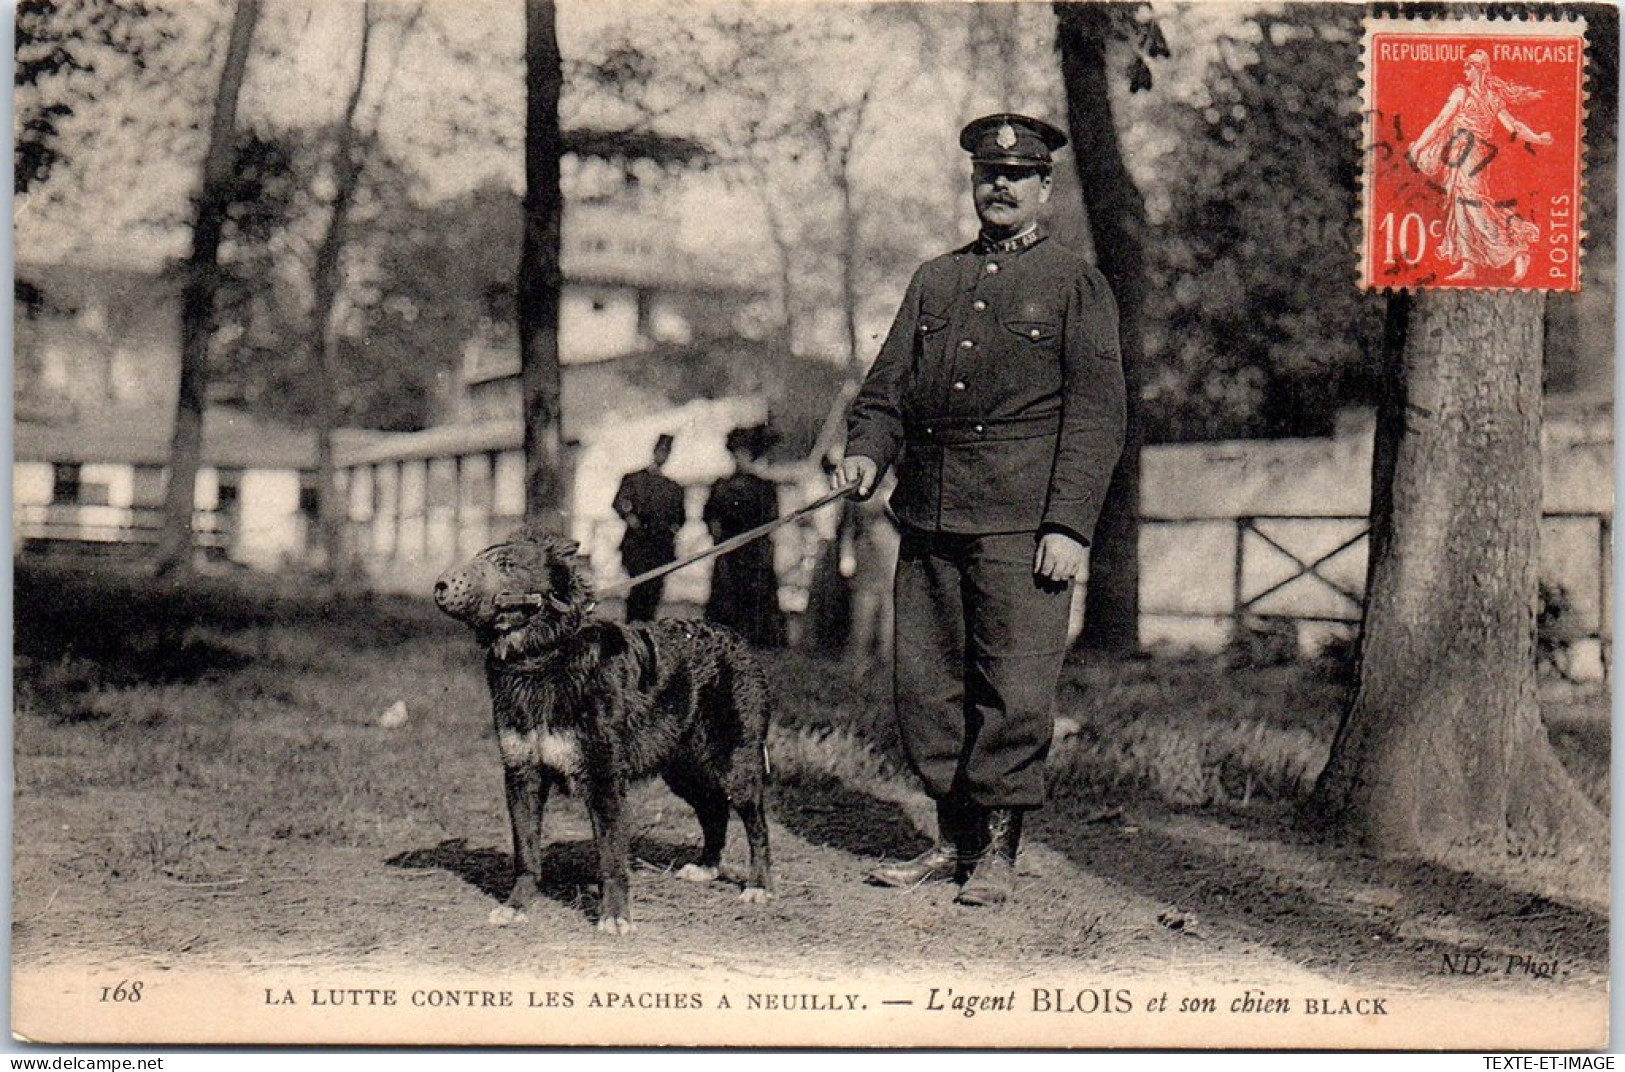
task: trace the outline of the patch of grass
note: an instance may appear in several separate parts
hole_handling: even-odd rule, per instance
[[[1056,714],[1077,730],[1057,743],[1048,766],[1052,797],[1110,801],[1146,799],[1177,806],[1236,805],[1298,799],[1309,790],[1324,761],[1341,712],[1346,687],[1318,663],[1237,667],[1226,654],[1116,661],[1077,660],[1066,666]],[[889,677],[879,676],[852,682],[838,664],[800,653],[775,653],[770,670],[778,690],[778,724],[801,733],[843,731],[864,744],[891,770],[906,770],[892,710]]]
[[[853,788],[866,790],[882,797],[896,795],[897,767],[874,751],[871,745],[847,728],[830,726],[789,728],[775,726],[770,729],[769,748],[775,776],[792,777],[812,775],[828,775],[836,777]]]
[[[1298,799],[1307,794],[1326,757],[1332,735],[1275,727],[1259,719],[1202,720],[1178,717],[1140,715],[1104,729],[1097,723],[1085,723],[1078,734],[1056,745],[1048,773],[1053,797],[1104,800],[1151,798],[1174,806],[1237,805]]]
[[[892,706],[890,676],[875,673],[856,681],[842,664],[797,650],[766,653],[764,659],[774,691],[774,724],[788,729],[816,731],[841,730],[866,743],[875,754],[899,771],[906,767]]]
[[[454,724],[472,763],[487,764],[488,706],[476,651],[464,632],[423,601],[352,594],[291,579],[254,575],[196,578],[183,587],[105,572],[90,574],[26,567],[17,569],[16,714],[98,734],[77,746],[20,729],[19,756],[36,747],[81,757],[76,773],[54,759],[20,777],[121,787],[157,786],[202,791],[247,777],[291,804],[274,826],[281,838],[328,837],[351,845],[404,816],[452,833],[465,814],[434,767],[446,727]],[[1137,799],[1184,807],[1291,803],[1303,799],[1323,764],[1347,697],[1348,676],[1335,661],[1242,665],[1224,655],[1163,655],[1128,661],[1077,660],[1066,666],[1056,714],[1073,732],[1057,742],[1049,767],[1051,793],[1060,800],[1119,802]],[[897,786],[911,790],[892,709],[889,674],[854,679],[838,662],[790,650],[765,655],[775,694],[774,763],[791,777],[832,778],[878,799],[902,803]],[[1606,807],[1608,787],[1608,726],[1590,715],[1595,702],[1548,710],[1552,740],[1589,795]],[[398,700],[408,704],[409,724],[393,732],[379,729],[378,716]],[[375,785],[357,772],[378,771]]]
[[[95,722],[114,727],[125,726],[155,727],[162,724],[170,714],[187,701],[190,688],[160,684],[148,687],[97,687],[64,697],[64,702],[56,708],[56,715],[63,722]]]

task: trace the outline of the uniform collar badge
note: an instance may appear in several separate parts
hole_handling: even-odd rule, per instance
[[[1017,135],[1010,123],[1006,122],[998,129],[995,138],[998,147],[1008,150],[1014,147],[1017,143]]]
[[[990,238],[984,234],[979,236],[975,251],[983,255],[996,254],[1011,254],[1023,251],[1033,246],[1047,236],[1042,227],[1035,227],[1015,237],[1001,240]]]

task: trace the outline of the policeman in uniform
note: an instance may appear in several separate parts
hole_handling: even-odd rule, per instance
[[[972,200],[982,226],[976,242],[925,263],[914,275],[883,346],[849,412],[845,458],[833,478],[865,499],[893,466],[898,480],[890,502],[903,530],[896,580],[894,701],[907,757],[937,806],[939,836],[935,846],[911,861],[874,870],[869,881],[892,887],[942,879],[961,881],[959,904],[996,905],[1012,896],[1023,815],[1045,799],[1044,765],[1054,732],[1052,708],[1067,640],[1071,584],[1084,570],[1088,543],[1124,439],[1125,397],[1114,299],[1103,277],[1085,259],[1048,238],[1037,217],[1051,194],[1052,153],[1066,144],[1066,135],[1045,121],[1002,112],[970,122],[959,137],[972,159]]]
[[[623,477],[612,506],[626,525],[620,548],[623,567],[631,577],[674,561],[677,534],[686,520],[683,488],[662,473],[674,443],[673,435],[661,434],[656,441],[650,466]],[[664,577],[634,586],[627,597],[626,620],[630,622],[654,620],[663,594]]]

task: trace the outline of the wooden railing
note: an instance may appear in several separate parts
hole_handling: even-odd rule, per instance
[[[13,532],[18,551],[31,550],[34,546],[94,549],[116,552],[122,549],[143,550],[158,542],[164,519],[163,508],[62,504],[22,504],[14,507]],[[230,547],[233,536],[229,517],[216,510],[195,510],[193,516],[194,543],[201,550],[222,552]]]
[[[1233,530],[1228,606],[1222,616],[1210,610],[1175,606],[1142,606],[1142,616],[1197,619],[1231,618],[1238,627],[1261,620],[1359,625],[1364,607],[1363,585],[1357,589],[1327,571],[1335,561],[1365,544],[1369,538],[1368,518],[1360,514],[1246,514],[1234,517],[1194,516],[1145,516],[1142,525],[1183,527],[1229,525]],[[1543,516],[1546,527],[1576,523],[1594,526],[1594,560],[1586,586],[1590,611],[1578,627],[1570,626],[1569,638],[1598,642],[1606,672],[1611,648],[1612,514],[1595,511],[1552,511]],[[1320,592],[1332,593],[1336,613],[1319,613],[1267,608],[1264,603],[1305,579]],[[1261,561],[1286,561],[1291,573],[1260,584],[1250,579]],[[1305,550],[1301,530],[1311,526],[1327,550]],[[1326,538],[1327,527],[1341,527],[1349,532]]]

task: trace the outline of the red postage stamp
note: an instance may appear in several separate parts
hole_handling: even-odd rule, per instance
[[[1367,23],[1365,46],[1365,160],[1362,211],[1361,285],[1367,289],[1464,288],[1579,291],[1586,42],[1583,20],[1376,20]]]

